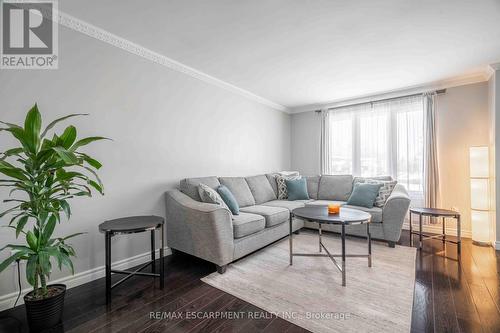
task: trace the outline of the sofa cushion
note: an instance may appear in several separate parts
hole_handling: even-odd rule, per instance
[[[265,175],[256,175],[258,176],[247,177],[245,178],[252,194],[254,198],[256,204],[260,204],[268,201],[278,199],[268,179]]]
[[[307,201],[306,206],[315,205],[324,206],[328,206],[329,204],[342,205],[346,204],[346,201],[327,200],[314,200],[309,202],[308,203]]]
[[[390,176],[381,176],[367,177],[363,177],[357,176],[353,178],[353,186],[357,183],[362,183],[369,179],[372,180],[388,181],[392,181],[394,179]]]
[[[264,217],[266,222],[266,227],[270,227],[284,222],[288,220],[291,212],[287,209],[282,207],[276,207],[260,205],[256,205],[254,206],[250,206],[242,208],[241,212],[256,214],[260,215]]]
[[[215,190],[220,184],[218,178],[214,176],[211,177],[189,178],[182,179],[180,182],[180,191],[197,201],[201,201],[198,191],[198,184],[202,183]]]
[[[296,208],[304,207],[305,203],[300,200],[298,201],[278,200],[274,200],[261,204],[264,206],[280,207],[285,208],[291,211]]]
[[[342,207],[360,210],[371,214],[372,218],[371,222],[379,223],[382,222],[383,218],[382,209],[378,207],[367,208],[365,207],[347,205],[343,205]]]
[[[223,201],[224,201],[228,208],[232,213],[232,214],[237,215],[239,214],[239,206],[234,196],[231,192],[226,186],[222,185],[220,185],[217,189],[218,194],[220,195]]]
[[[235,215],[232,221],[233,225],[233,234],[235,239],[244,237],[260,231],[264,229],[266,224],[264,217],[259,215],[248,213],[240,212],[240,215]]]
[[[296,200],[293,202],[297,202],[301,203],[306,204],[316,201],[312,199],[308,199],[306,200]]]
[[[255,200],[249,187],[247,182],[244,177],[220,177],[219,180],[221,184],[227,187],[236,199],[240,207],[255,205]]]
[[[320,176],[307,176],[303,178],[305,178],[307,182],[307,187],[309,198],[314,199],[318,199],[318,193]]]
[[[278,189],[277,185],[276,178],[278,174],[276,173],[269,173],[271,174],[266,174],[266,178],[267,178],[275,194],[276,198],[277,198],[278,194]]]
[[[352,187],[353,179],[352,175],[323,175],[320,179],[319,184],[318,195],[318,199],[325,200],[330,200],[347,201],[352,191]]]

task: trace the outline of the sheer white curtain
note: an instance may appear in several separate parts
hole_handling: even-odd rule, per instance
[[[366,177],[384,175],[390,175],[406,187],[415,203],[422,203],[423,197],[424,133],[423,101],[422,95],[418,95],[389,100],[343,107],[327,111],[328,116],[323,115],[323,129],[328,132],[328,137],[322,137],[327,143],[322,145],[322,174],[349,174]]]
[[[321,139],[320,146],[321,144],[320,150],[321,148],[320,157],[320,163],[321,173],[324,170],[331,170],[331,164],[332,160],[330,157],[330,141],[331,143],[330,136],[331,133],[330,128],[330,112],[326,109],[321,111]]]

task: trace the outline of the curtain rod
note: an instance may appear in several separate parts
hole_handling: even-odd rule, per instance
[[[388,98],[369,101],[356,103],[352,104],[348,104],[341,106],[327,108],[326,110],[332,110],[341,108],[346,107],[359,106],[357,105],[369,104],[373,103],[382,102],[404,98],[417,96],[421,96],[425,93],[414,93],[416,94],[412,94],[395,97]],[[442,94],[446,93],[446,89],[442,89],[432,92],[438,94]],[[320,113],[321,109],[319,110],[315,110],[316,113]]]

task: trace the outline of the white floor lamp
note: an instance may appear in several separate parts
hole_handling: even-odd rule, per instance
[[[470,147],[470,175],[471,197],[471,223],[473,244],[477,245],[488,246],[490,245],[490,212],[489,169],[489,148],[486,146],[478,146],[476,147]]]

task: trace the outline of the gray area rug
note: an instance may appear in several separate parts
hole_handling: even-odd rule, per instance
[[[372,241],[372,268],[368,267],[367,258],[346,258],[346,287],[341,287],[341,275],[328,257],[294,257],[294,265],[289,267],[289,246],[288,239],[284,239],[230,265],[224,275],[214,273],[201,280],[207,283],[304,328],[314,332],[410,332],[415,276],[415,264],[416,248],[398,246],[390,248],[384,243]],[[317,234],[311,231],[303,231],[298,235],[294,235],[294,252],[318,253],[318,241]],[[367,254],[366,240],[350,238],[346,242],[346,252],[352,254]],[[323,233],[323,242],[332,253],[340,253],[341,243],[338,234]]]

